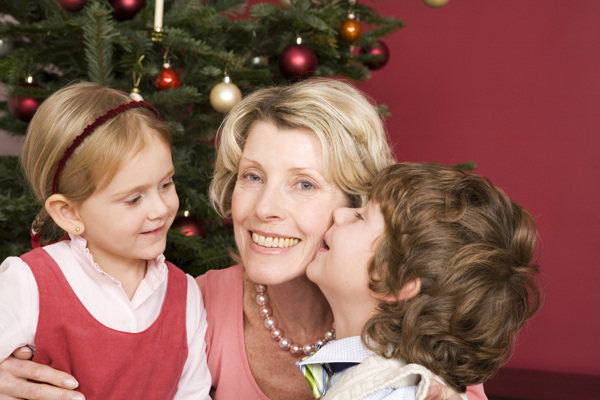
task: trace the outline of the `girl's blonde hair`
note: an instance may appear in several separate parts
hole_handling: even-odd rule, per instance
[[[353,206],[365,205],[371,190],[371,182],[380,170],[394,161],[381,118],[373,104],[358,90],[349,84],[339,80],[326,78],[313,78],[295,84],[260,89],[246,97],[234,107],[226,117],[217,138],[219,144],[214,175],[209,190],[210,199],[216,210],[224,217],[230,217],[232,195],[236,180],[241,155],[249,132],[254,123],[259,121],[271,123],[280,129],[302,129],[312,131],[319,139],[322,146],[325,170],[329,176],[349,197]]]
[[[27,179],[42,208],[32,226],[34,231],[42,233],[42,245],[65,234],[54,223],[44,208],[45,201],[52,193],[53,177],[60,159],[76,137],[90,124],[108,111],[132,100],[126,93],[88,82],[83,82],[70,85],[54,93],[40,105],[29,125],[21,157],[21,164]],[[110,119],[95,129],[70,156],[60,175],[57,191],[72,201],[81,202],[90,197],[95,191],[103,188],[109,183],[124,162],[143,148],[149,139],[147,130],[155,131],[161,141],[171,147],[171,135],[167,126],[151,110],[141,107],[127,110]]]

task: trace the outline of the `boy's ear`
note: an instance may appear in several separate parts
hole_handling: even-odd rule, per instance
[[[56,224],[65,231],[74,235],[81,235],[85,229],[84,225],[78,215],[75,203],[64,196],[60,194],[53,194],[45,201],[45,208]]]
[[[387,293],[387,294],[371,292],[371,295],[379,300],[384,301],[390,303],[396,302],[400,300],[407,300],[417,295],[421,288],[421,282],[420,278],[415,278],[409,282],[396,294]]]
[[[401,300],[407,300],[417,295],[421,289],[421,281],[419,277],[418,277],[407,283],[403,288],[402,288],[398,294],[398,298]]]

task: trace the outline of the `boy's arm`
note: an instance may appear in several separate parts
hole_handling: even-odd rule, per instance
[[[206,311],[205,311],[201,294],[195,279],[188,275],[187,318],[186,324],[188,335],[188,356],[179,382],[178,387],[174,400],[210,400],[209,394],[212,382],[211,376],[208,368],[206,351],[205,338],[207,327]]]

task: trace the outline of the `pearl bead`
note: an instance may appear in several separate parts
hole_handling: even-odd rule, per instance
[[[292,344],[290,348],[290,352],[294,355],[300,355],[302,352],[303,351],[301,346],[294,344]]]
[[[278,340],[282,338],[283,336],[283,331],[279,328],[276,327],[271,330],[271,336],[274,340]]]
[[[303,347],[303,351],[305,355],[312,355],[315,351],[315,346],[310,344],[305,344]]]
[[[268,302],[268,295],[265,293],[261,293],[256,296],[256,300],[257,304],[262,305],[266,305]]]
[[[266,291],[266,286],[264,285],[259,284],[255,286],[256,291],[259,293],[265,293]]]
[[[326,341],[324,339],[320,339],[315,342],[315,349],[319,349],[325,345]]]
[[[272,312],[271,308],[269,306],[263,305],[259,310],[259,314],[264,318],[271,316]]]
[[[279,340],[279,346],[282,350],[286,350],[290,349],[291,343],[292,342],[288,339],[284,337]]]
[[[268,329],[270,330],[276,327],[277,325],[275,318],[271,317],[267,317],[264,321],[264,326]]]
[[[330,330],[325,333],[325,339],[328,341],[334,340],[335,338],[335,332],[332,330]]]

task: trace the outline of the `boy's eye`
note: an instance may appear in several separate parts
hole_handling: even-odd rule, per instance
[[[363,220],[363,218],[362,214],[358,213],[360,212],[355,212],[355,217],[360,220]]]
[[[130,205],[134,205],[138,203],[141,200],[141,196],[136,196],[135,198],[126,201],[126,204]]]

